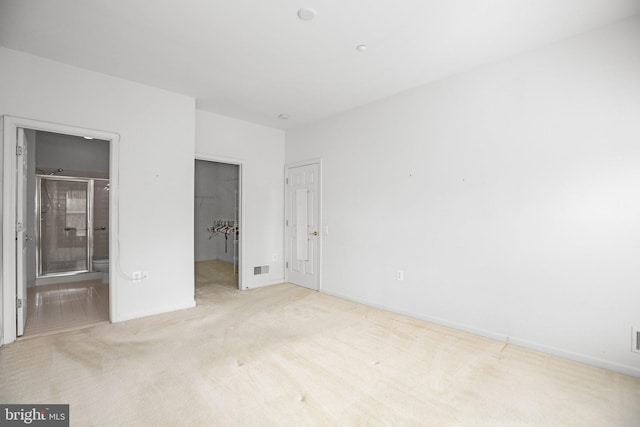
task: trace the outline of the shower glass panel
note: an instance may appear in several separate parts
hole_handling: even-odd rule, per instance
[[[38,176],[37,185],[39,206],[38,213],[39,218],[38,247],[38,275],[43,276],[76,273],[90,271],[92,228],[91,204],[93,188],[93,180],[86,179]]]

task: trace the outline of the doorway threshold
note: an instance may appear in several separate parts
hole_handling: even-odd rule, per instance
[[[36,331],[30,333],[26,333],[25,335],[18,337],[16,341],[24,341],[36,338],[66,333],[95,327],[103,324],[107,324],[111,323],[107,320],[102,320],[104,321],[99,321],[85,324],[72,326],[62,327],[56,329],[52,329],[41,331],[40,332]]]

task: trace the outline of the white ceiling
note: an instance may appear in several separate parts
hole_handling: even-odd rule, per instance
[[[0,45],[194,97],[200,109],[284,129],[323,118],[422,84],[595,28],[640,13],[640,0],[223,0],[0,0]],[[302,7],[316,8],[317,16],[312,22],[298,19],[297,10]],[[355,50],[360,43],[369,46],[363,54]],[[278,120],[279,113],[289,113],[290,120]]]

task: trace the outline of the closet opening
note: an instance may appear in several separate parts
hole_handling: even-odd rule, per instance
[[[194,211],[194,244],[196,297],[203,292],[213,292],[225,289],[241,289],[240,242],[241,225],[240,202],[240,179],[241,165],[208,160],[195,159]]]

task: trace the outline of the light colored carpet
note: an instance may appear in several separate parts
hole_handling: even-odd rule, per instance
[[[640,380],[467,334],[343,300],[288,284],[241,292],[234,288],[233,281],[210,282],[212,263],[197,265],[197,308],[116,324],[105,324],[78,331],[17,342],[0,350],[0,401],[4,403],[71,403],[71,425],[137,426],[254,425],[404,425],[465,426],[637,426],[640,422]]]

